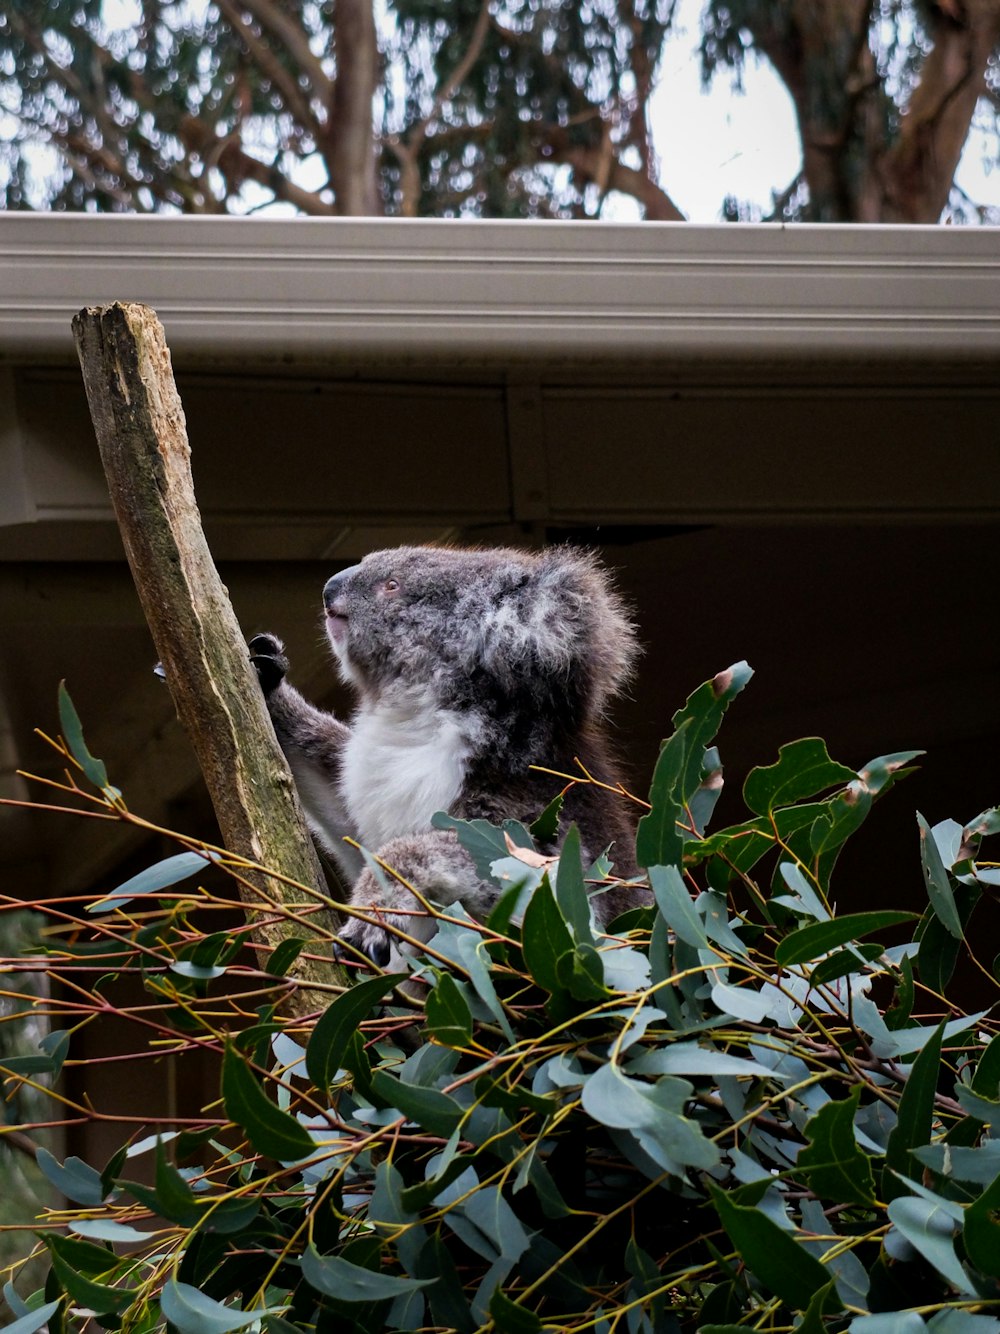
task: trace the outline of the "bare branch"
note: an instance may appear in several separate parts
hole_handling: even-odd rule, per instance
[[[312,53],[306,32],[271,0],[240,0],[241,5],[268,31],[289,54],[307,79],[316,97],[324,107],[328,106],[332,91],[332,81],[326,73],[320,60]]]
[[[577,179],[583,184],[595,184],[603,191],[612,190],[631,195],[642,205],[647,220],[664,221],[685,221],[685,216],[666,192],[642,170],[626,166],[616,157],[609,158],[606,146],[588,147],[572,144],[562,127],[550,127],[543,140],[549,151],[548,156],[540,154],[540,160],[564,163],[571,166]]]
[[[279,169],[251,156],[240,147],[238,138],[234,136],[220,138],[214,135],[206,123],[194,117],[184,117],[178,133],[188,151],[199,153],[203,160],[216,166],[227,182],[227,188],[237,194],[243,182],[249,179],[272,191],[276,199],[290,203],[304,213],[314,216],[335,216],[339,211],[337,207],[321,199],[319,195],[295,184]]]
[[[312,127],[315,136],[320,127],[309,99],[303,93],[296,79],[285,67],[267,44],[260,40],[251,22],[244,17],[241,5],[232,0],[215,0],[218,9],[240,35],[259,71],[279,93],[290,115],[304,128]]]
[[[471,72],[482,51],[490,26],[490,0],[483,0],[466,51],[436,92],[430,112],[409,136],[408,143],[418,151],[427,133],[429,124],[437,117],[442,107],[461,86]]]
[[[241,631],[206,544],[192,483],[186,425],[161,324],[149,307],[117,304],[80,311],[73,323],[87,397],[123,545],[177,711],[191,739],[229,852],[253,865],[238,874],[241,896],[253,914],[251,937],[265,957],[303,921],[295,918],[295,899],[326,900],[325,881],[298,802],[290,772],[278,746]],[[311,977],[328,981],[337,971],[316,961]],[[266,902],[286,911],[287,920],[259,913]]]
[[[408,135],[405,143],[396,136],[389,145],[400,163],[401,215],[411,217],[417,214],[421,188],[419,164],[419,156],[431,125],[440,113],[442,107],[467,78],[480,55],[490,26],[490,0],[483,0],[468,46],[462,57],[436,91],[431,108],[427,115]]]

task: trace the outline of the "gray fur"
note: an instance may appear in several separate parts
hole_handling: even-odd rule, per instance
[[[354,882],[351,904],[377,921],[348,920],[341,935],[380,963],[388,959],[390,936],[380,921],[425,940],[434,928],[408,888],[387,876],[383,885],[342,839],[346,834],[360,841],[427,899],[442,905],[459,899],[474,917],[483,918],[497,897],[497,886],[483,883],[452,832],[432,830],[429,818],[439,808],[463,819],[534,819],[559,788],[559,780],[531,769],[532,764],[574,774],[577,758],[594,777],[614,784],[617,770],[608,740],[604,710],[628,679],[636,651],[634,628],[601,565],[590,554],[563,547],[534,553],[505,549],[401,548],[376,552],[330,580],[324,591],[327,629],[340,674],[358,693],[358,705],[349,726],[312,706],[283,678],[287,667],[280,641],[265,634],[250,643],[279,741],[288,758],[314,834]],[[632,818],[627,798],[584,783],[567,792],[562,827],[576,821],[586,853],[596,856],[611,842],[618,875],[634,875]],[[602,923],[640,900],[636,890],[617,886],[594,900]]]

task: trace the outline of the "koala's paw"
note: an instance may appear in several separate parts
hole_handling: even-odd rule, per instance
[[[351,917],[344,924],[339,933],[341,941],[364,954],[378,967],[385,968],[394,957],[411,952],[411,947],[395,933],[402,932],[411,938],[426,939],[433,933],[434,923],[425,917],[409,892],[394,884],[384,884],[367,868],[355,883],[351,896],[351,905],[367,918]],[[348,957],[349,951],[343,950],[343,957]]]
[[[371,960],[376,967],[384,969],[389,963],[392,944],[392,936],[384,927],[361,921],[357,918],[350,918],[341,929],[339,933],[339,941],[335,943],[334,954],[337,959],[349,959],[355,951],[359,951]]]
[[[282,682],[289,668],[289,662],[285,655],[283,642],[274,635],[265,633],[254,636],[249,642],[250,660],[256,670],[265,698],[273,693]]]

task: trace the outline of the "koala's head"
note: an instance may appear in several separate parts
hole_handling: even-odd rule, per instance
[[[583,717],[595,717],[627,681],[636,650],[634,628],[605,571],[591,554],[562,546],[535,553],[506,549],[464,549],[402,547],[370,553],[362,562],[332,577],[324,588],[327,632],[343,677],[365,696],[381,696],[399,686],[428,689],[444,707],[471,707],[491,692],[509,697],[527,695],[540,703],[560,691],[572,694]]]

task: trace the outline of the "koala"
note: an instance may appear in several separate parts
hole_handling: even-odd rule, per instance
[[[354,838],[435,904],[458,902],[481,921],[498,897],[497,885],[484,883],[452,831],[431,828],[435,812],[498,824],[509,817],[531,822],[553,797],[559,781],[531,766],[578,773],[577,759],[597,780],[614,785],[617,774],[606,723],[607,704],[628,682],[636,652],[635,629],[605,571],[591,554],[564,547],[534,553],[511,549],[400,548],[378,551],[328,580],[323,591],[326,631],[340,675],[358,694],[357,708],[348,723],[311,705],[285,680],[288,664],[280,639],[267,633],[250,640],[250,651],[280,744],[289,762],[310,827],[322,848],[331,853],[353,884],[350,902],[369,919],[349,918],[340,936],[382,967],[389,961],[393,927],[427,940],[435,925],[404,885],[387,875],[381,883],[344,836]],[[568,789],[562,811],[562,827],[577,823],[586,857],[597,857],[609,844],[618,877],[634,876],[634,829],[626,796],[583,782]],[[594,897],[596,917],[603,924],[642,899],[637,887],[616,884]]]

